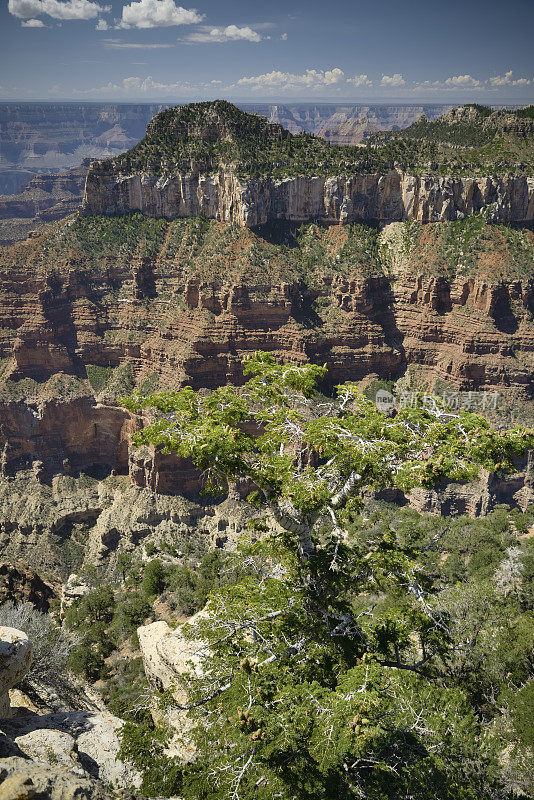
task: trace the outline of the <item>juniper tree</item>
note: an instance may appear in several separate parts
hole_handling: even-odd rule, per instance
[[[432,596],[433,586],[418,566],[416,550],[401,546],[391,530],[370,537],[364,548],[351,545],[346,536],[347,522],[361,510],[364,493],[387,487],[409,489],[475,478],[480,468],[502,471],[513,468],[515,459],[534,444],[534,432],[519,428],[496,432],[482,417],[466,412],[452,416],[435,398],[425,408],[404,408],[393,416],[384,415],[349,382],[337,387],[335,400],[318,395],[317,386],[327,371],[316,365],[278,364],[271,354],[257,353],[244,361],[245,385],[240,388],[224,387],[206,394],[188,388],[123,401],[130,410],[150,409],[152,420],[135,438],[135,444],[150,444],[194,461],[209,492],[225,492],[234,480],[249,482],[250,530],[234,556],[248,567],[239,583],[212,592],[204,614],[187,626],[187,636],[196,641],[203,672],[193,670],[182,680],[189,699],[183,709],[191,716],[198,757],[183,769],[182,795],[200,800],[269,798],[461,798],[490,797],[495,754],[462,693],[438,673],[450,640],[449,618]]]

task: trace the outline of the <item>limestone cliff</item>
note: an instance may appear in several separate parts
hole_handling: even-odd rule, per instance
[[[412,219],[423,223],[454,220],[488,208],[494,221],[525,224],[534,221],[534,177],[477,178],[416,176],[393,170],[383,174],[366,174],[349,177],[299,177],[279,179],[243,180],[230,173],[222,172],[214,175],[179,173],[163,176],[150,172],[129,174],[118,171],[107,161],[93,164],[87,177],[83,206],[84,213],[105,214],[122,214],[132,211],[139,211],[147,216],[171,219],[198,215],[253,228],[273,220],[305,221],[312,219],[333,223],[364,221],[387,223]]]

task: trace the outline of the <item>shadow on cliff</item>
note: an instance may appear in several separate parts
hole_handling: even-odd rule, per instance
[[[270,244],[278,246],[284,246],[292,249],[301,247],[297,237],[297,233],[303,223],[292,222],[283,220],[277,220],[254,228],[253,231],[258,237]]]
[[[381,327],[385,344],[392,352],[392,356],[389,371],[385,374],[379,375],[380,378],[396,380],[404,375],[408,366],[404,343],[404,334],[398,326],[395,311],[395,297],[389,281],[384,287],[383,292],[378,293],[369,317]]]
[[[519,325],[512,309],[509,292],[507,287],[503,286],[496,291],[495,297],[490,310],[490,314],[493,319],[495,326],[499,331],[510,335],[516,333]]]

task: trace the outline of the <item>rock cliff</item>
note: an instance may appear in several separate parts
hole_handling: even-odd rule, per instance
[[[423,223],[455,220],[488,208],[494,221],[525,224],[534,222],[534,178],[524,177],[492,178],[475,178],[416,176],[393,170],[385,174],[367,174],[348,177],[298,177],[281,179],[243,180],[230,173],[211,175],[178,173],[163,176],[149,172],[125,174],[106,162],[96,164],[89,170],[83,203],[84,213],[105,214],[122,214],[137,210],[148,216],[172,219],[199,215],[209,218],[255,228],[273,220],[306,221],[312,219],[330,223],[345,223],[357,221],[388,223],[395,221],[416,220]]]
[[[34,500],[29,501],[9,484],[0,498],[2,544],[9,559],[16,558],[21,544],[38,552],[38,564],[62,557],[57,546],[79,528],[95,528],[93,555],[112,549],[121,531],[138,531],[137,520],[104,512],[109,505],[92,489],[83,503],[71,500],[67,484],[55,484],[53,476],[80,473],[130,475],[135,486],[166,494],[198,492],[198,476],[190,465],[163,455],[129,448],[132,434],[140,423],[117,405],[117,397],[136,388],[143,391],[189,385],[208,388],[242,381],[241,362],[245,354],[258,349],[272,350],[279,358],[328,364],[330,385],[350,379],[362,382],[362,389],[381,379],[400,393],[422,388],[452,391],[460,402],[475,402],[487,392],[498,402],[493,417],[505,423],[532,419],[534,332],[534,234],[488,223],[481,215],[453,223],[393,223],[382,230],[358,225],[333,226],[274,224],[257,232],[235,225],[193,218],[168,222],[133,214],[122,218],[89,216],[50,224],[42,235],[1,251],[0,327],[0,469],[7,477],[31,469]],[[500,499],[526,506],[531,489],[523,475],[496,489],[489,478],[474,498],[416,500],[420,507],[452,505],[477,514]],[[52,496],[47,499],[35,487],[52,481]],[[49,529],[58,542],[52,546],[44,531]],[[49,520],[38,508],[55,508]],[[140,523],[139,537],[148,535]]]
[[[76,166],[86,157],[103,158],[117,154],[143,137],[147,123],[165,104],[118,104],[93,103],[0,103],[0,193],[15,194],[37,173],[54,173]],[[244,110],[265,116],[271,121],[282,125],[293,133],[306,131],[343,144],[356,144],[371,132],[407,127],[423,113],[431,120],[449,110],[450,106],[430,104],[420,105],[341,105],[312,103],[308,104],[240,104]]]
[[[487,118],[470,109],[428,124],[427,138],[418,137],[412,132],[406,141],[399,133],[385,143],[365,148],[335,146],[307,134],[294,136],[280,126],[243,112],[226,102],[218,101],[162,111],[148,124],[146,139],[118,158],[92,164],[87,177],[83,206],[84,214],[122,214],[136,210],[148,216],[172,219],[197,215],[254,228],[276,219],[300,222],[312,219],[330,223],[368,222],[383,223],[413,219],[424,223],[459,219],[486,209],[496,221],[524,224],[534,221],[534,177],[519,163],[524,143],[531,147],[534,129],[531,120],[495,112]],[[426,140],[443,130],[447,131],[447,148],[457,147],[448,129],[467,128],[470,137],[472,164],[457,165],[459,170],[444,177],[432,162],[435,143]],[[518,163],[509,162],[504,172],[490,162],[484,175],[476,147],[492,134],[503,138],[503,152]]]

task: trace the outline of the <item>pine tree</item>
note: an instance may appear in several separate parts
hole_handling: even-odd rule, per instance
[[[157,418],[134,438],[137,444],[151,444],[193,460],[210,492],[225,492],[230,481],[248,479],[251,489],[248,499],[255,511],[249,524],[250,534],[234,554],[248,576],[211,594],[204,614],[185,628],[190,639],[204,642],[198,653],[204,666],[200,676],[194,670],[182,680],[190,701],[183,708],[192,718],[197,758],[182,770],[180,792],[185,798],[250,800],[338,798],[400,798],[472,800],[491,797],[493,755],[491,745],[462,692],[450,685],[439,670],[450,641],[449,619],[436,602],[432,583],[419,567],[416,552],[400,545],[393,530],[370,536],[365,551],[351,544],[346,533],[351,518],[360,513],[364,493],[386,487],[429,487],[446,480],[465,481],[475,478],[480,468],[510,470],[517,456],[534,446],[534,431],[516,428],[503,432],[493,430],[484,419],[472,413],[449,414],[436,399],[428,398],[426,407],[405,409],[386,417],[349,382],[338,387],[335,400],[319,396],[316,388],[326,369],[308,364],[278,364],[270,353],[257,353],[245,360],[244,372],[248,379],[243,388],[223,387],[205,395],[189,388],[123,401],[133,411],[150,407]]]

